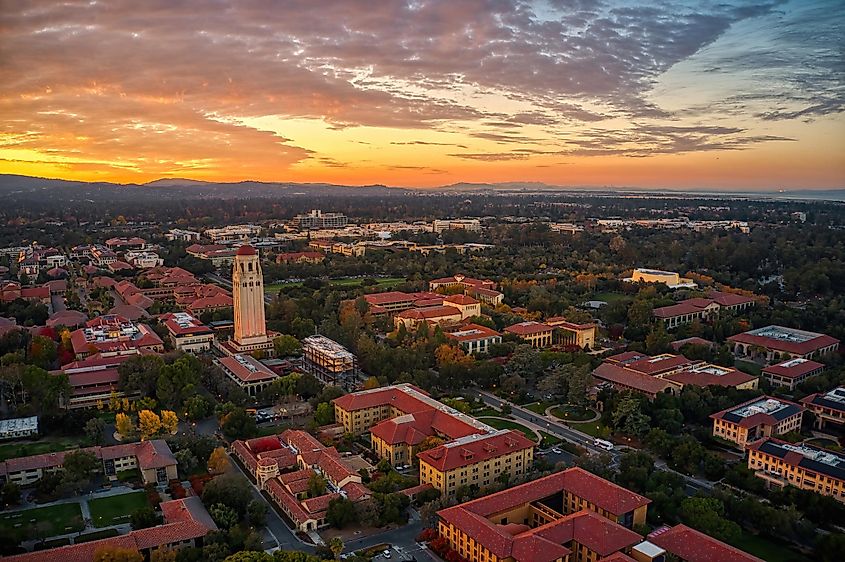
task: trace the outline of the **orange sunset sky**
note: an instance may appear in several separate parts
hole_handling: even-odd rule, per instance
[[[252,180],[432,186],[461,182],[539,181],[559,185],[748,189],[845,188],[845,91],[842,41],[845,13],[840,0],[630,2],[605,0],[299,1],[250,0],[242,2],[153,0],[142,2],[1,2],[0,20],[0,172],[91,181],[141,182],[170,177],[223,181]]]

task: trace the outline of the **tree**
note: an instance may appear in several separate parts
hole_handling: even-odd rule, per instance
[[[149,410],[141,410],[138,414],[140,434],[142,440],[147,440],[158,434],[162,426],[161,420],[157,414]]]
[[[106,425],[105,421],[98,417],[94,417],[87,421],[84,427],[85,434],[91,441],[95,445],[102,445],[104,433]]]
[[[202,495],[202,500],[205,505],[212,505],[217,503],[221,503],[230,507],[241,517],[245,515],[247,507],[251,497],[250,487],[247,481],[241,476],[229,473],[217,476],[205,485]]]
[[[214,449],[209,457],[207,465],[209,471],[213,474],[220,474],[226,472],[230,466],[230,462],[224,447],[218,447]]]
[[[344,547],[344,544],[341,538],[337,537],[332,537],[329,542],[328,545],[331,551],[334,555],[335,559],[337,559],[343,551]]]
[[[724,505],[721,501],[715,498],[703,497],[692,497],[681,501],[680,512],[681,520],[688,525],[719,540],[733,544],[741,535],[741,530],[738,524],[725,518]]]
[[[315,414],[315,422],[320,426],[334,423],[335,419],[335,412],[333,406],[326,402],[321,402],[317,407]]]
[[[116,430],[122,439],[127,439],[133,436],[136,430],[134,424],[129,416],[123,413],[117,413],[115,419],[115,424]]]
[[[222,417],[221,425],[222,432],[229,440],[251,438],[257,434],[257,428],[255,419],[246,412],[244,408],[236,408]]]
[[[259,499],[254,499],[247,505],[247,518],[250,524],[255,527],[262,527],[266,525],[267,509],[267,504]]]
[[[177,562],[177,558],[181,549],[167,548],[159,548],[154,550],[150,554],[150,562]]]
[[[133,531],[134,530],[149,528],[156,526],[158,523],[158,516],[152,507],[147,506],[134,511],[131,515],[130,520]]]
[[[119,380],[118,386],[122,390],[128,393],[139,392],[141,396],[150,396],[155,394],[155,386],[161,370],[164,365],[164,361],[160,355],[139,355],[121,363],[118,368]]]
[[[92,452],[84,450],[76,450],[65,454],[64,458],[62,462],[63,467],[62,476],[62,485],[69,489],[78,491],[85,487],[89,482],[91,474],[100,466],[100,463]]]
[[[161,427],[163,431],[167,433],[172,434],[176,433],[178,426],[178,418],[175,412],[168,410],[161,410]]]
[[[34,364],[43,369],[48,369],[53,368],[57,358],[57,347],[55,342],[51,339],[40,335],[37,335],[32,338],[27,355],[30,363]]]
[[[307,496],[310,498],[318,497],[326,494],[327,488],[327,482],[320,474],[314,473],[309,477],[307,489]]]
[[[329,504],[326,515],[327,522],[332,526],[338,529],[342,529],[347,525],[355,520],[356,517],[354,504],[347,498],[339,497],[341,498],[332,499]]]
[[[519,345],[514,352],[504,369],[506,375],[517,375],[522,377],[527,380],[532,381],[543,372],[543,363],[538,351],[529,345]]]
[[[301,348],[299,340],[291,335],[283,334],[273,339],[274,349],[277,357],[286,357],[299,355]]]
[[[184,406],[187,418],[192,421],[198,421],[204,419],[210,415],[212,410],[210,402],[204,396],[197,394],[186,399]]]
[[[177,461],[178,471],[184,476],[191,474],[195,468],[200,464],[195,454],[191,450],[186,448],[174,452],[174,457]]]
[[[96,550],[92,562],[144,562],[144,556],[136,549],[117,547],[109,545],[105,545]]]
[[[221,503],[216,503],[211,505],[208,509],[209,514],[217,525],[222,529],[227,530],[238,524],[238,514],[233,508]]]
[[[570,404],[584,406],[587,402],[587,391],[592,381],[589,363],[578,367],[573,364],[569,369],[567,400]]]
[[[642,412],[639,400],[631,396],[626,396],[620,400],[612,414],[612,421],[614,428],[621,432],[629,435],[641,437],[649,430],[650,417]]]
[[[296,394],[306,400],[319,394],[323,386],[317,378],[309,374],[305,374],[300,376],[296,383]]]
[[[503,392],[512,397],[521,395],[524,391],[526,387],[526,380],[522,376],[515,374],[504,374],[500,380],[500,385]]]
[[[13,482],[6,482],[0,489],[0,498],[4,507],[9,507],[20,503],[21,495],[19,486]]]
[[[841,562],[842,552],[845,552],[845,534],[841,533],[829,533],[820,537],[817,542],[814,551],[814,559],[820,562]]]

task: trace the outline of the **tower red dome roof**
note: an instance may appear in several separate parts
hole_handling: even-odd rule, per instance
[[[239,247],[235,255],[244,256],[249,256],[256,255],[256,250],[250,245],[243,245]]]

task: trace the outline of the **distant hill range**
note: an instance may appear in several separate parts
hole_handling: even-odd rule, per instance
[[[709,190],[649,189],[627,187],[559,186],[535,182],[476,183],[458,183],[430,188],[389,187],[382,185],[354,186],[320,183],[265,182],[249,181],[224,183],[178,178],[165,178],[142,184],[121,184],[105,182],[87,182],[40,178],[18,175],[0,174],[0,196],[8,200],[23,200],[32,199],[66,201],[129,200],[143,200],[148,198],[180,200],[198,198],[274,198],[290,196],[325,197],[407,195],[413,193],[440,193],[445,194],[476,193],[515,194],[587,193],[622,196],[627,195],[649,195],[675,197],[684,194],[713,197],[748,197],[752,198],[845,201],[845,189],[807,190],[777,190],[753,192],[740,192]]]

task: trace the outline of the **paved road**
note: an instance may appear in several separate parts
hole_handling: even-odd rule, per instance
[[[541,426],[545,425],[545,431],[558,437],[587,449],[589,452],[599,454],[608,452],[593,446],[594,438],[560,422],[556,418],[538,414],[511,402],[500,398],[490,393],[477,389],[467,389],[467,394],[481,399],[485,404],[499,408],[504,404],[510,405],[513,416],[529,423]],[[656,469],[680,475],[685,481],[687,492],[692,495],[702,490],[712,490],[715,484],[706,480],[693,477],[676,471],[667,466],[665,462],[658,459],[654,465]],[[613,459],[613,466],[618,464],[621,453],[618,447],[609,453]]]

